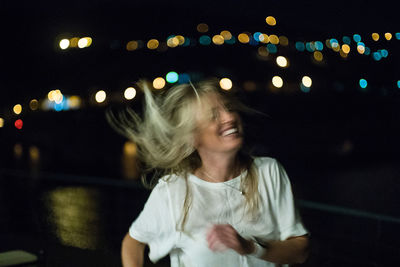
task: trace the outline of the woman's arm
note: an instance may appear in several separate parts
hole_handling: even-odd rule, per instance
[[[214,225],[208,233],[207,238],[209,248],[214,251],[221,251],[230,248],[242,255],[257,254],[256,256],[264,260],[281,264],[290,264],[303,263],[307,259],[309,252],[309,240],[307,236],[308,235],[289,238],[283,241],[268,241],[268,243],[264,244],[264,248],[258,248],[262,251],[256,251],[256,247],[254,241],[245,239],[237,233],[237,232],[230,224],[226,224],[222,225]]]
[[[292,237],[286,240],[282,241],[270,241],[264,245],[265,249],[263,249],[260,258],[271,262],[283,264],[291,264],[304,263],[308,257],[309,251],[309,240],[307,236],[299,236],[297,237]],[[253,254],[255,249],[254,243],[251,240],[250,242],[253,243],[249,246],[254,247],[250,250]]]
[[[122,260],[122,265],[125,267],[143,267],[144,250],[146,245],[146,244],[140,242],[131,237],[128,233],[127,233],[122,242],[121,254]]]

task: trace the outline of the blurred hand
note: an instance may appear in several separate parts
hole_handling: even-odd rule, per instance
[[[219,251],[223,251],[229,249],[233,249],[238,253],[242,255],[249,254],[254,250],[254,246],[252,241],[245,239],[237,233],[237,232],[231,225],[227,224],[218,224],[212,226],[207,233],[207,237],[206,237],[210,250],[218,252]]]

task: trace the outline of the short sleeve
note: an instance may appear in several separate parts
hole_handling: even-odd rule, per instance
[[[168,190],[167,185],[163,182],[158,182],[160,183],[154,188],[145,204],[144,208],[129,228],[129,233],[131,237],[139,241],[148,245],[150,250],[149,257],[152,262],[156,262],[160,259],[166,256],[175,245],[175,226],[173,225],[170,211],[168,193],[166,190]]]
[[[276,195],[275,195],[277,219],[278,226],[280,234],[280,239],[285,240],[291,237],[300,236],[308,234],[308,232],[305,228],[303,224],[299,213],[295,205],[294,198],[290,182],[286,172],[282,165],[276,161],[273,167],[272,174],[274,175]]]

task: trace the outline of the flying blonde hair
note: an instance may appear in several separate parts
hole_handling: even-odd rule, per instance
[[[142,118],[130,108],[116,115],[110,112],[106,113],[109,123],[119,132],[137,144],[139,158],[146,165],[141,179],[146,187],[153,187],[161,177],[170,177],[175,174],[186,180],[186,193],[180,227],[183,231],[189,212],[192,198],[187,176],[201,166],[201,160],[194,146],[194,137],[197,127],[196,114],[200,105],[207,108],[207,101],[202,101],[208,94],[215,94],[220,97],[226,107],[235,111],[252,111],[242,104],[228,92],[220,89],[216,79],[210,79],[195,84],[190,83],[177,85],[167,90],[164,95],[154,96],[151,91],[147,82],[143,80],[139,83],[144,92],[145,104]],[[254,166],[252,157],[241,150],[238,154],[239,167],[243,171],[247,170],[247,176],[242,181],[241,188],[245,194],[247,209],[251,214],[255,214],[257,209],[259,200],[258,185],[258,180]],[[146,173],[156,171],[149,184]]]

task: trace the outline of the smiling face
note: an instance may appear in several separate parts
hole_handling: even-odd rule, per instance
[[[243,132],[241,121],[238,113],[229,109],[227,104],[224,103],[222,98],[217,94],[211,93],[203,97],[200,107],[198,108],[197,119],[197,130],[195,136],[195,147],[200,154],[213,152],[220,153],[237,153],[241,147],[243,140],[242,136]]]

